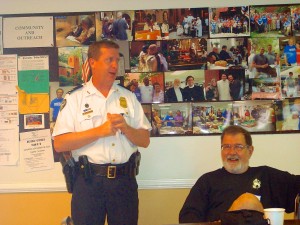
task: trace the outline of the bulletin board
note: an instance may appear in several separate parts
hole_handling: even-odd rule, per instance
[[[292,94],[285,87],[290,70],[297,74],[298,64],[284,64],[284,58],[279,58],[275,70],[275,78],[270,71],[266,76],[251,77],[248,66],[250,54],[254,45],[267,48],[270,44],[277,55],[283,55],[284,48],[290,38],[298,42],[298,28],[294,25],[298,17],[298,6],[296,1],[290,1],[284,5],[274,1],[268,5],[261,5],[257,0],[250,4],[244,0],[239,7],[233,1],[229,4],[221,1],[218,5],[200,4],[196,1],[174,2],[170,5],[167,1],[142,4],[137,1],[125,5],[113,1],[112,5],[96,9],[92,5],[86,5],[84,10],[78,6],[83,3],[74,4],[66,13],[58,7],[59,2],[50,3],[48,11],[42,8],[33,13],[29,7],[20,12],[10,4],[0,11],[2,30],[2,53],[0,57],[11,56],[16,58],[16,67],[11,67],[9,72],[14,73],[18,83],[18,136],[10,129],[0,128],[2,143],[8,142],[4,132],[10,131],[8,138],[14,151],[18,150],[16,162],[0,166],[0,193],[65,191],[66,187],[57,154],[52,152],[51,131],[53,125],[52,116],[49,106],[51,101],[56,95],[56,90],[60,88],[64,93],[83,82],[84,74],[82,67],[85,61],[88,45],[94,41],[105,38],[104,23],[108,19],[116,19],[117,13],[122,11],[128,27],[127,40],[116,40],[120,46],[122,60],[118,82],[129,88],[135,78],[141,86],[144,77],[150,78],[152,84],[159,83],[163,93],[163,100],[153,100],[149,102],[141,102],[146,115],[153,125],[150,146],[146,149],[141,148],[142,162],[138,178],[139,188],[190,188],[201,174],[221,167],[220,152],[220,134],[227,123],[243,126],[253,134],[255,152],[251,160],[251,166],[268,165],[300,175],[298,162],[300,141],[298,125],[292,120],[300,100],[300,91],[295,90]],[[232,76],[241,83],[238,99],[221,99],[220,94],[214,99],[208,99],[208,85],[212,85],[211,79],[221,80],[223,73]],[[196,86],[202,87],[204,99],[197,100],[193,98],[177,102],[173,102],[166,97],[167,91],[174,86],[174,77],[181,79],[181,88],[186,87],[185,78],[192,74]],[[143,46],[155,44],[166,60],[168,68],[154,71],[143,71],[139,66],[138,56]],[[281,20],[279,29],[266,26],[263,31],[269,35],[266,42],[266,35],[254,26],[251,31],[251,15],[259,14],[282,15],[291,20],[290,30],[282,27],[285,21]],[[241,46],[235,53],[237,61],[224,64],[213,63],[208,55],[215,47],[220,49],[224,46]],[[158,112],[162,121],[169,111],[180,111],[185,118],[181,125],[156,127],[153,115],[154,111]],[[89,18],[94,27],[94,33],[89,40],[82,42],[75,40],[76,25]],[[237,25],[226,31],[221,29],[220,24],[225,24],[225,18],[235,17]],[[184,30],[185,15],[193,17],[194,27]],[[9,83],[4,77],[14,77],[4,72],[5,68],[1,68],[0,84]],[[20,104],[33,99],[39,99],[37,104],[20,108]],[[230,118],[224,116],[219,120],[217,116],[218,109],[229,112]],[[32,141],[35,135],[39,135],[40,144],[47,143],[44,151],[38,148],[39,141]],[[247,111],[259,110],[260,118],[250,115],[247,120]],[[8,105],[0,103],[0,111],[4,112]],[[192,59],[191,47],[195,49],[197,57]],[[242,56],[239,62],[238,55],[242,49],[247,56]],[[202,28],[195,26],[199,17]],[[145,28],[148,19],[150,20],[151,28]],[[201,113],[205,113],[205,121],[201,121]],[[29,153],[29,145],[36,150]],[[128,10],[129,4],[133,4],[132,10]],[[9,98],[15,101],[13,92]],[[8,99],[6,95],[0,95],[2,99]],[[2,116],[2,121],[6,120],[8,116]],[[215,26],[220,27],[217,32]]]

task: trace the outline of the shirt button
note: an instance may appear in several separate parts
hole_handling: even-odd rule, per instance
[[[112,162],[115,162],[115,159],[113,159]]]
[[[112,146],[115,146],[115,143],[112,143]]]

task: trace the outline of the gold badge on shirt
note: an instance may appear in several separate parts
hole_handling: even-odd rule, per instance
[[[127,108],[127,102],[125,97],[121,97],[119,98],[120,104],[120,106],[123,108]]]

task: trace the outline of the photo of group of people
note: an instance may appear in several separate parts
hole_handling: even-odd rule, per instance
[[[209,16],[210,20],[210,37],[214,38],[219,37],[230,37],[245,36],[249,36],[250,34],[249,23],[249,6],[242,6],[240,7],[234,7],[214,8],[210,8]]]
[[[250,14],[250,22],[251,36],[256,37],[277,37],[288,36],[292,35],[292,21],[291,8],[287,5],[283,6],[255,6],[251,7]]]
[[[173,103],[169,104],[152,104],[152,126],[153,130],[151,132],[151,136],[168,135],[193,135],[192,129],[191,118],[192,120],[191,111],[191,105],[187,103]]]
[[[195,38],[208,37],[208,8],[190,8],[188,9],[173,9],[137,10],[135,13],[135,20],[133,26],[134,33],[133,31],[134,40],[163,40],[174,39]]]
[[[209,39],[207,48],[208,50],[207,60],[208,62],[207,69],[222,69],[235,68],[239,68],[243,69],[248,68],[247,60],[248,52],[247,46],[248,46],[248,38],[219,38],[217,39]]]

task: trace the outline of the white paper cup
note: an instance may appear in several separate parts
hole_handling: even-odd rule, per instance
[[[283,225],[284,223],[284,215],[285,209],[283,208],[267,208],[263,210],[265,211],[264,212],[265,218],[270,220],[271,225]]]

